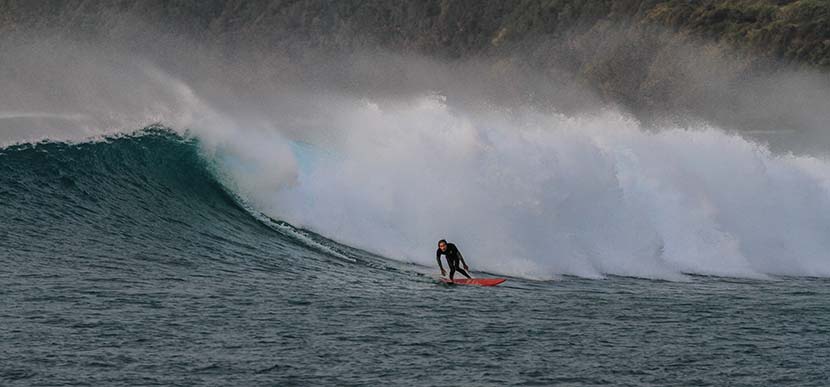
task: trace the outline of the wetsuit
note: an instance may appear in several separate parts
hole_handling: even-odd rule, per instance
[[[451,243],[447,243],[446,251],[442,251],[439,247],[436,252],[436,258],[440,268],[443,269],[440,258],[442,254],[446,256],[447,261],[450,271],[449,276],[450,280],[452,280],[456,271],[462,274],[468,278],[472,278],[469,274],[459,266],[460,262],[463,262],[463,257],[460,252],[455,245]]]

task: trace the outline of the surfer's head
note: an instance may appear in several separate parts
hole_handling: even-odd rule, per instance
[[[438,241],[438,246],[441,251],[445,251],[447,247],[447,241],[443,239]]]

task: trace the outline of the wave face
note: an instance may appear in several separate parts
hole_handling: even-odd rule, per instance
[[[47,142],[13,145],[0,150],[0,206],[0,233],[4,242],[3,254],[14,263],[22,259],[42,267],[57,270],[68,262],[111,268],[116,271],[163,273],[170,268],[199,270],[207,265],[211,274],[222,268],[236,272],[252,265],[261,265],[263,259],[306,257],[305,263],[299,262],[297,268],[312,266],[320,260],[347,258],[348,251],[338,252],[333,244],[326,246],[317,242],[318,237],[264,217],[256,218],[249,213],[216,177],[215,168],[203,153],[197,140],[184,138],[168,129],[152,127],[139,132],[82,143]]]

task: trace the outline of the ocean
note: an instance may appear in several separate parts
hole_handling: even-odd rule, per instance
[[[476,276],[507,276],[507,282],[494,288],[448,286],[438,281],[433,245],[425,245],[422,260],[374,253],[260,212],[222,179],[225,173],[198,138],[155,125],[132,133],[72,142],[50,140],[10,144],[0,149],[0,384],[8,386],[231,385],[360,385],[753,386],[825,386],[830,369],[830,283],[823,275],[788,275],[787,271],[722,275],[682,270],[666,278],[649,272],[637,275],[609,272],[599,276],[544,272],[529,276],[493,264],[488,267],[474,254],[466,254]],[[312,167],[300,160],[302,172]]]

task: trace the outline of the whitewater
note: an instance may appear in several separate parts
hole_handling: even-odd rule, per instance
[[[828,207],[830,172],[827,161],[818,157],[771,154],[764,146],[715,128],[644,130],[634,120],[613,111],[577,118],[528,112],[471,116],[450,110],[438,97],[426,97],[384,109],[369,101],[354,102],[351,110],[337,109],[328,119],[344,135],[294,148],[293,155],[301,160],[296,179],[273,191],[263,191],[251,183],[241,189],[271,214],[348,244],[378,251],[389,257],[427,265],[433,261],[429,248],[442,236],[457,241],[488,271],[527,278],[551,279],[564,274],[598,279],[607,274],[679,280],[684,273],[757,278],[770,275],[827,276],[830,268],[826,255],[828,243],[823,231],[829,223]],[[246,167],[234,166],[232,175],[259,182],[242,171]]]

